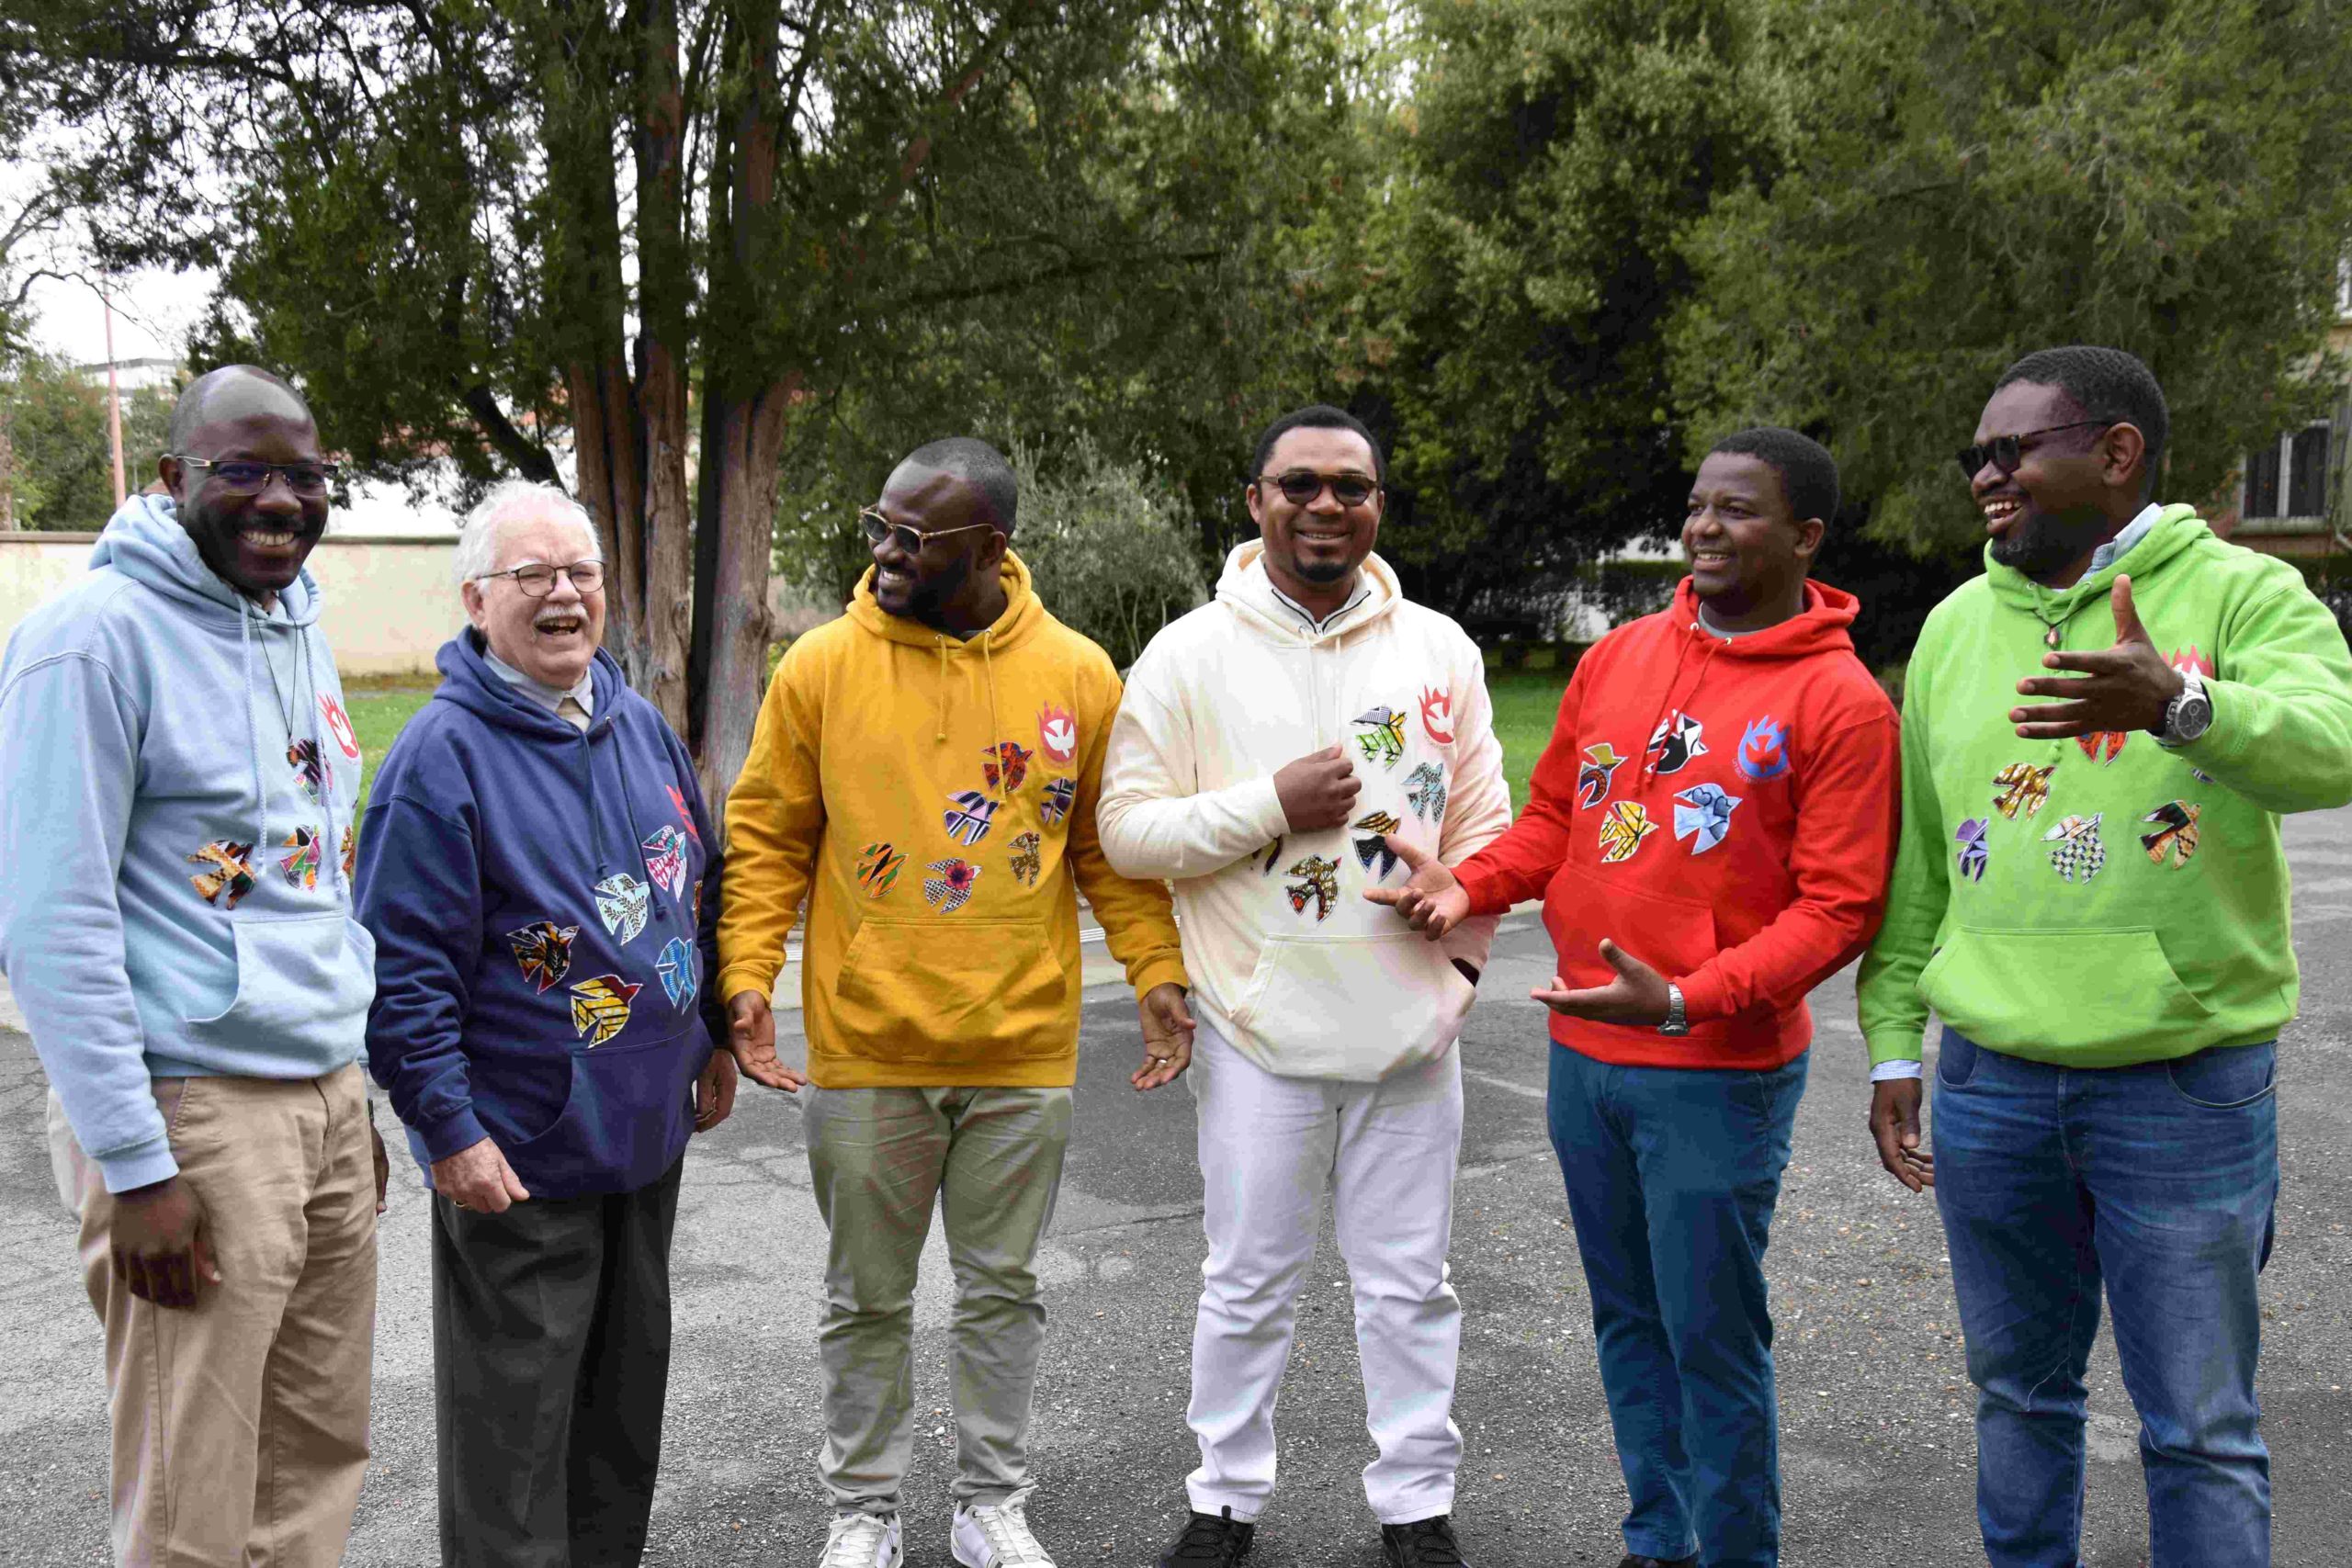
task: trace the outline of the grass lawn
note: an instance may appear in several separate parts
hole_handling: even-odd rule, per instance
[[[433,687],[421,686],[384,690],[345,689],[345,705],[363,753],[359,809],[364,812],[369,784],[384,756],[408,720],[431,699]]]
[[[1495,712],[1495,728],[1504,749],[1504,765],[1510,787],[1515,814],[1527,807],[1531,773],[1550,737],[1568,676],[1566,670],[1488,671],[1487,679]]]

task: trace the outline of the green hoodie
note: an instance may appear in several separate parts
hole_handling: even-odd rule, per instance
[[[2337,626],[2292,566],[2217,539],[2188,506],[2171,506],[2123,558],[2064,590],[2050,590],[1987,557],[1987,573],[1951,594],[1926,620],[1908,670],[1902,728],[1904,821],[1885,921],[1860,972],[1860,1017],[1873,1062],[1918,1058],[1929,1008],[1978,1044],[2018,1056],[2084,1067],[2128,1065],[2274,1038],[2297,1008],[2298,986],[2278,815],[2352,802],[2352,656]],[[2130,575],[2135,613],[2168,661],[2199,668],[2215,709],[2211,728],[2199,740],[2172,751],[2145,732],[2053,740],[2019,739],[2007,717],[2018,679],[2040,672],[2045,633],[2054,624],[2062,649],[2106,649],[2116,641],[2109,593],[2116,576]]]

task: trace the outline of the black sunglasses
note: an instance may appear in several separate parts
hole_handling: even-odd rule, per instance
[[[1973,480],[1987,463],[1993,464],[2004,476],[2013,476],[2022,461],[2026,442],[2035,437],[2070,429],[2094,426],[2110,428],[2117,421],[2085,420],[2014,434],[2004,434],[1962,450],[1956,457],[1965,479]]]
[[[1382,489],[1374,479],[1354,472],[1325,476],[1309,470],[1291,470],[1279,475],[1260,475],[1259,482],[1273,484],[1292,505],[1306,506],[1315,502],[1328,486],[1338,503],[1346,508],[1361,505]]]

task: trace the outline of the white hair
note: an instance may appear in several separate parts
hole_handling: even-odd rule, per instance
[[[592,555],[601,559],[601,541],[590,515],[576,501],[554,485],[511,479],[493,487],[462,521],[453,566],[456,578],[460,584],[496,570],[500,530],[510,521],[545,520],[575,525],[587,536]]]

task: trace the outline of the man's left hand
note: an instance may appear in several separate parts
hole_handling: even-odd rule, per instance
[[[387,1147],[370,1118],[369,1134],[376,1198],[375,1211],[379,1216],[386,1212],[390,1167]]]
[[[735,1101],[739,1073],[736,1058],[728,1048],[714,1048],[707,1064],[696,1079],[695,1098],[695,1134],[711,1131],[729,1118]]]
[[[2183,690],[2183,677],[2165,660],[2138,618],[2132,604],[2130,577],[2116,577],[2110,597],[2118,640],[2110,649],[2049,653],[2041,660],[2047,669],[2077,672],[2075,676],[2027,678],[2017,683],[2020,695],[2055,697],[2063,700],[2013,708],[2008,715],[2018,737],[2032,739],[2070,738],[2100,731],[2123,733],[2162,729],[2171,700]]]
[[[1188,1009],[1184,988],[1172,982],[1163,982],[1144,994],[1138,1004],[1145,1050],[1145,1062],[1131,1077],[1131,1085],[1141,1092],[1172,1082],[1189,1065],[1195,1023]]]
[[[1598,946],[1601,956],[1617,971],[1616,978],[1602,987],[1568,990],[1560,976],[1553,976],[1549,987],[1532,990],[1531,997],[1563,1015],[1603,1022],[1656,1026],[1666,1021],[1669,1006],[1668,983],[1657,970],[1618,947],[1612,941],[1604,938]]]

